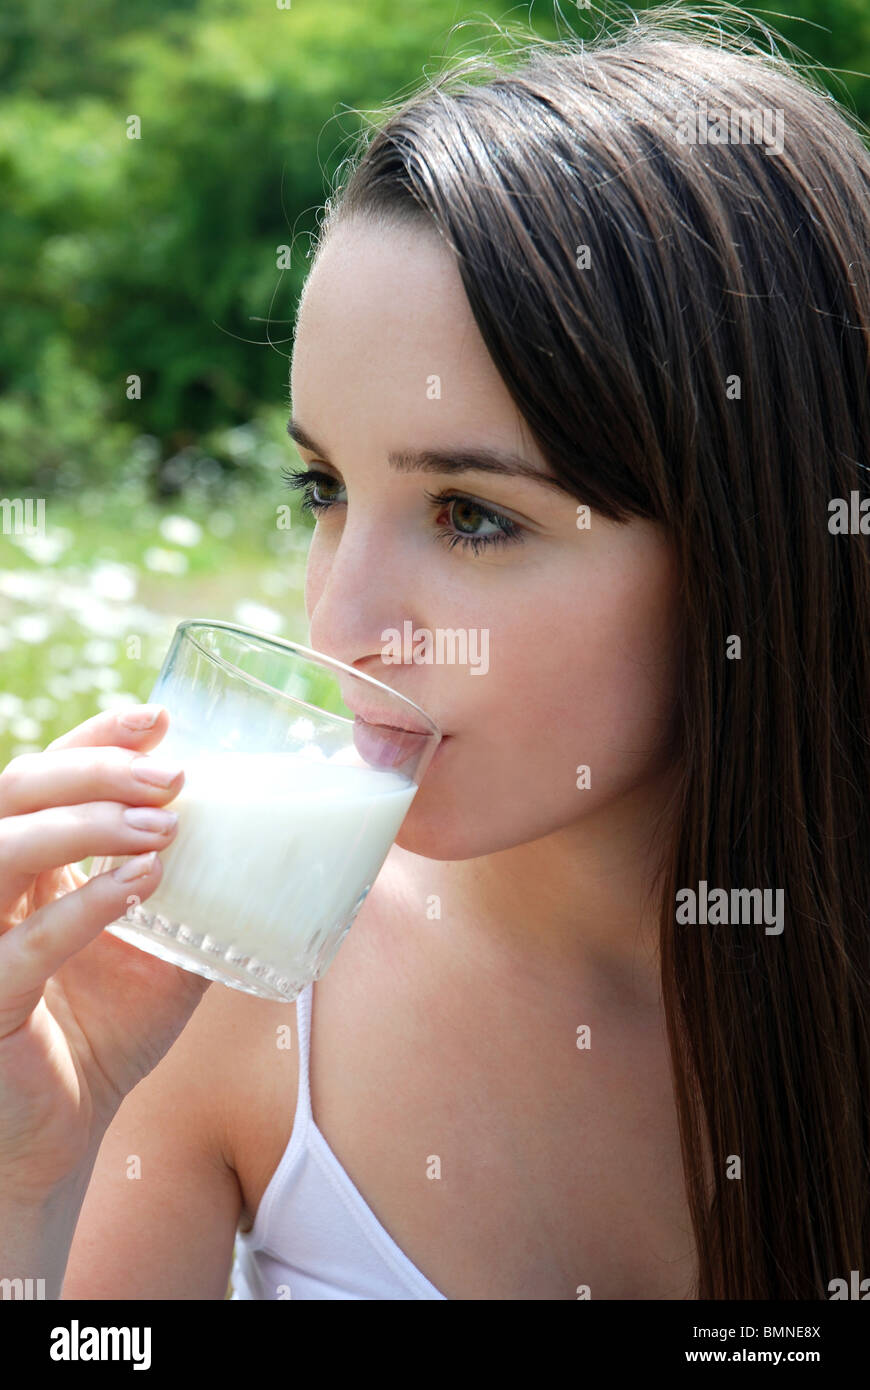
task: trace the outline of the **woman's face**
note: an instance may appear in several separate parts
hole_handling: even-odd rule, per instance
[[[305,594],[311,645],[401,692],[428,712],[445,734],[395,842],[402,848],[434,859],[466,859],[502,850],[577,824],[666,771],[674,709],[676,570],[659,528],[642,520],[619,526],[592,512],[590,529],[578,529],[578,499],[532,479],[486,471],[420,471],[390,467],[390,453],[439,449],[453,459],[472,448],[517,455],[542,476],[550,472],[485,349],[449,251],[428,229],[380,228],[356,221],[334,227],[315,260],[300,307],[291,374],[293,421],[317,447],[298,446],[306,467],[330,475],[314,495],[333,504],[318,514],[308,560]],[[429,632],[433,662],[390,662],[389,628],[402,632]],[[438,631],[466,632],[467,660],[456,638],[446,637],[438,663]],[[433,503],[427,494],[456,493],[461,501]],[[589,785],[577,787],[579,766],[589,765]],[[501,541],[506,521],[514,523],[518,538]]]

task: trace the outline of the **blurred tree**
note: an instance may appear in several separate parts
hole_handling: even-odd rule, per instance
[[[5,310],[0,345],[0,493],[111,478],[135,435],[156,437],[155,488],[167,494],[182,485],[199,442],[216,427],[238,425],[285,399],[292,318],[328,184],[360,125],[355,108],[370,112],[415,89],[424,73],[436,71],[444,53],[499,46],[486,14],[548,37],[558,36],[553,0],[516,7],[450,0],[301,2],[284,11],[266,0],[66,0],[26,0],[0,14],[0,298]],[[772,16],[786,36],[831,66],[870,72],[870,18],[863,0],[792,0],[792,10],[829,29]],[[843,78],[862,116],[870,120],[870,82]],[[582,34],[595,31],[595,16],[568,6],[562,12]],[[215,446],[214,456],[227,471],[242,467],[238,457]],[[128,398],[128,378],[141,380],[141,399]],[[290,246],[289,269],[277,265],[280,246]],[[140,138],[127,138],[131,115],[141,122]],[[448,40],[449,30],[467,14],[473,21]]]

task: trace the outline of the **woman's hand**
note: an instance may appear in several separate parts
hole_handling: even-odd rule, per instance
[[[158,743],[169,726],[169,713],[159,705],[100,713],[49,744],[44,752],[16,757],[0,774],[0,1184],[25,1198],[47,1193],[92,1156],[126,1094],[155,1067],[179,1035],[210,982],[142,951],[101,929],[125,914],[131,895],[143,901],[158,887],[162,871],[159,850],[171,841],[176,829],[132,825],[127,813],[134,808],[149,820],[180,792],[184,770],[168,768],[162,778],[143,780],[136,773],[161,771],[159,758],[138,758]],[[102,856],[138,855],[136,863],[88,880],[76,862]],[[150,715],[157,715],[150,727],[134,727]],[[130,878],[133,867],[145,872]]]

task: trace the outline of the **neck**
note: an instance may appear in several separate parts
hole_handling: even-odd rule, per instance
[[[439,894],[441,919],[426,924],[428,940],[436,954],[451,956],[463,971],[485,971],[484,979],[498,979],[500,986],[569,997],[589,988],[618,1007],[659,1009],[660,1003],[659,906],[653,880],[661,864],[663,808],[669,786],[646,784],[600,811],[558,831],[493,854],[467,860],[435,861],[395,849],[415,881],[416,895]]]

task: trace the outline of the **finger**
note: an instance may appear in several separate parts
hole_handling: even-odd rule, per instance
[[[0,937],[0,1039],[7,1037],[26,1021],[41,998],[46,981],[73,955],[91,942],[105,926],[124,915],[131,892],[141,901],[151,894],[160,882],[162,867],[158,854],[153,852],[129,861],[114,871],[96,876],[82,886],[36,912]],[[126,870],[127,878],[117,877]]]
[[[165,735],[169,722],[169,715],[164,706],[157,704],[144,704],[118,710],[103,711],[91,717],[49,743],[44,751],[82,746],[113,745],[134,748],[151,748]]]
[[[132,805],[158,805],[177,795],[183,783],[183,771],[180,765],[158,754],[141,756],[138,749],[86,746],[18,755],[0,773],[0,818],[35,812],[53,806],[74,805],[108,798]]]
[[[4,906],[16,900],[28,887],[34,875],[94,856],[130,856],[165,847],[176,834],[177,818],[174,812],[154,807],[124,807],[112,800],[81,805],[53,808],[27,815],[9,817],[0,820],[0,905]]]

